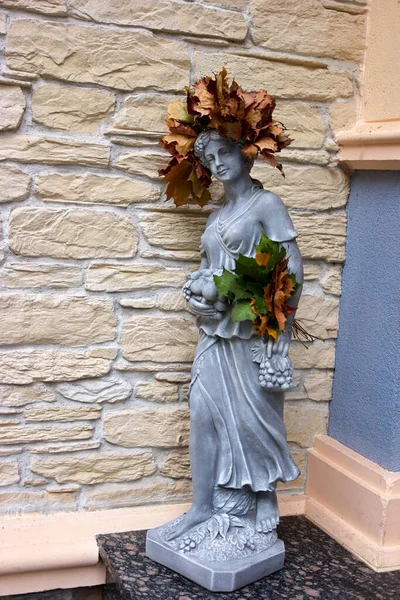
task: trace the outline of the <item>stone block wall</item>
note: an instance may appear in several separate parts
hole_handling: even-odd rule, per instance
[[[135,0],[0,0],[0,206],[2,229],[0,276],[0,512],[91,510],[189,499],[190,477],[188,454],[189,415],[187,394],[197,330],[180,293],[188,272],[197,267],[199,242],[209,210],[189,207],[178,210],[164,200],[157,169],[169,159],[158,146],[167,104],[182,94],[183,86],[224,66],[247,89],[265,88],[279,100],[275,116],[287,125],[295,141],[282,155],[286,178],[260,162],[254,168],[254,176],[282,197],[291,212],[305,262],[305,287],[299,315],[311,332],[326,339],[307,348],[295,342],[291,351],[296,369],[295,388],[287,394],[286,415],[289,442],[303,475],[286,489],[286,493],[302,492],[306,476],[306,449],[312,445],[314,434],[325,433],[334,363],[342,264],[345,256],[347,176],[335,166],[336,145],[332,134],[353,120],[359,64],[363,55],[366,8],[364,0],[213,0],[140,2]],[[215,202],[221,201],[221,189],[213,184]]]

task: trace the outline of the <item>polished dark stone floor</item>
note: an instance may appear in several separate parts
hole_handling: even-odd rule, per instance
[[[286,561],[284,569],[253,584],[231,593],[211,593],[183,577],[152,561],[145,556],[145,532],[132,532],[97,536],[100,554],[107,567],[110,579],[115,584],[105,586],[104,600],[279,600],[283,599],[298,600],[400,600],[400,572],[376,573],[355,558],[332,539],[311,523],[304,517],[286,517],[281,520],[279,534],[286,544]]]

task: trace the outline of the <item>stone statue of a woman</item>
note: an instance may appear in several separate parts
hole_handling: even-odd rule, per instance
[[[173,155],[168,167],[160,172],[168,182],[167,197],[173,197],[177,205],[185,203],[190,195],[201,205],[209,199],[208,187],[212,175],[224,185],[225,203],[210,215],[201,242],[201,263],[199,271],[193,273],[183,289],[190,309],[198,317],[199,339],[193,366],[189,397],[191,419],[190,454],[193,485],[193,504],[188,513],[165,525],[147,533],[147,555],[213,591],[231,591],[283,567],[284,545],[277,535],[279,516],[276,492],[277,483],[295,480],[300,472],[289,454],[283,417],[284,390],[291,386],[292,366],[288,354],[294,311],[298,304],[303,278],[301,257],[296,242],[296,233],[283,201],[249,176],[253,161],[260,152],[271,165],[280,167],[272,155],[290,143],[282,124],[273,121],[274,100],[264,91],[246,92],[234,82],[228,83],[226,70],[222,69],[215,79],[206,77],[194,84],[193,92],[187,89],[187,101],[178,101],[170,105],[167,123],[171,133],[160,142]],[[234,321],[232,300],[218,293],[215,276],[227,271],[233,273],[240,256],[253,257],[263,235],[286,249],[289,273],[294,274],[297,284],[287,304],[286,318],[281,323],[276,341],[270,336],[264,342],[256,333],[251,320]]]
[[[287,250],[290,272],[296,275],[297,282],[302,283],[302,262],[296,241],[297,235],[284,204],[278,196],[266,190],[249,175],[252,164],[242,153],[241,144],[222,137],[215,130],[206,130],[197,137],[194,150],[199,159],[224,186],[225,203],[210,215],[201,242],[201,270],[193,274],[184,288],[190,310],[198,316],[199,340],[193,366],[189,397],[191,418],[190,455],[193,484],[193,506],[183,517],[159,530],[157,536],[166,545],[171,544],[177,552],[186,550],[185,558],[192,554],[221,562],[249,558],[254,567],[251,576],[232,584],[237,587],[281,567],[283,563],[274,561],[260,570],[258,556],[277,543],[276,529],[279,519],[276,491],[278,481],[288,482],[297,478],[299,471],[290,455],[283,418],[284,392],[261,387],[259,380],[259,364],[253,361],[252,349],[256,338],[251,321],[232,322],[229,305],[212,288],[212,275],[221,273],[222,267],[233,271],[238,255],[255,256],[254,246],[258,243],[263,232],[272,240],[281,243]],[[293,316],[288,316],[285,329],[275,343],[270,342],[266,349],[269,355],[287,356]],[[169,565],[213,590],[223,589],[182,569],[172,561]],[[197,289],[195,283],[203,273],[208,290]],[[214,537],[214,552],[201,536]],[[300,293],[300,288],[289,303],[296,308]],[[233,541],[231,554],[227,551],[231,529]],[[150,549],[149,555],[163,563]],[[282,558],[282,546],[277,554]]]

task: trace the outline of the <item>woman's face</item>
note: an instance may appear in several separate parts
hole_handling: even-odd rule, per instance
[[[205,158],[211,172],[217,179],[223,183],[232,182],[242,177],[247,171],[244,157],[238,144],[232,143],[230,140],[221,138],[220,140],[211,140],[207,145],[205,149]]]

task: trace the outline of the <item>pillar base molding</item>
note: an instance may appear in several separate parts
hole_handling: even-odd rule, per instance
[[[340,146],[339,160],[348,164],[352,169],[361,170],[400,170],[400,121],[383,121],[371,123],[357,122],[352,129],[339,132],[336,137],[337,141]]]
[[[400,569],[400,473],[389,472],[328,436],[317,436],[314,447],[309,453],[308,468],[306,516],[318,526],[351,552],[356,555],[375,571],[388,571]]]

